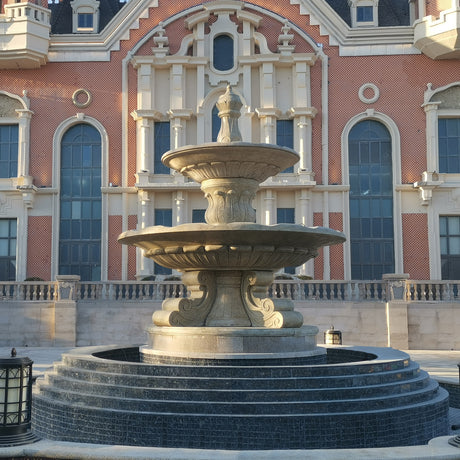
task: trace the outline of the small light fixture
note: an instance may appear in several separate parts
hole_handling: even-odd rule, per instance
[[[0,358],[0,447],[14,446],[32,443],[39,440],[30,430],[31,424],[32,376],[32,367],[33,361],[26,357],[16,357],[16,351],[13,347],[10,358]]]
[[[330,329],[325,332],[324,333],[324,344],[338,345],[342,345],[342,335],[341,331],[337,330],[335,330],[333,325],[331,325]]]

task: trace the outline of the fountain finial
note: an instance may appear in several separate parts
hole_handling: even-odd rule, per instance
[[[218,115],[221,119],[221,127],[217,137],[217,142],[224,143],[237,142],[242,140],[238,125],[238,119],[241,114],[240,110],[243,105],[239,96],[233,93],[231,86],[229,84],[225,93],[219,97],[216,105],[219,111]]]

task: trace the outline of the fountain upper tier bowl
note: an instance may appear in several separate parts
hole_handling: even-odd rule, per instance
[[[187,176],[200,183],[208,179],[222,179],[229,178],[252,179],[260,183],[264,181],[269,177],[274,176],[296,163],[300,157],[295,151],[288,148],[269,144],[254,144],[245,142],[217,143],[218,142],[199,145],[188,145],[165,153],[162,158],[162,162],[167,166]]]
[[[122,243],[136,246],[145,250],[145,255],[163,266],[183,271],[196,270],[276,270],[286,266],[297,266],[316,256],[318,248],[327,245],[339,244],[345,241],[343,233],[323,227],[307,227],[291,224],[262,225],[254,223],[240,222],[212,225],[204,224],[184,224],[172,228],[160,226],[149,227],[138,231],[128,231],[121,234],[118,240]]]

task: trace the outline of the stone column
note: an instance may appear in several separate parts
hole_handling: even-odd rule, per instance
[[[54,317],[54,346],[76,346],[77,337],[76,336],[77,300],[77,291],[79,288],[80,277],[75,275],[61,275],[56,277],[56,294],[57,298],[54,303],[55,312]]]
[[[409,344],[408,319],[406,293],[406,280],[410,278],[408,274],[385,274],[381,277],[386,285],[386,310],[387,328],[388,346],[400,349],[409,349]]]

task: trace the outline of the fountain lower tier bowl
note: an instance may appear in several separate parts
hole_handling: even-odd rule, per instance
[[[343,233],[323,227],[308,227],[292,224],[279,224],[268,226],[252,223],[230,223],[213,225],[203,224],[184,224],[173,228],[160,226],[149,227],[139,231],[128,231],[121,234],[118,239],[120,243],[133,245],[143,249],[146,256],[163,266],[182,271],[201,270],[277,270],[286,266],[298,266],[316,256],[319,247],[343,243],[345,239]]]

